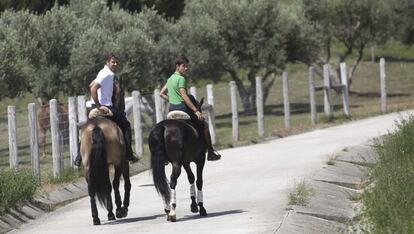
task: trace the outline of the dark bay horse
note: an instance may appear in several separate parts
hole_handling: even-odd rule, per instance
[[[37,119],[39,127],[39,129],[41,137],[41,143],[43,147],[43,154],[45,154],[46,148],[46,139],[47,131],[50,131],[50,109],[49,104],[45,104],[40,107],[40,109],[37,114]],[[69,142],[69,130],[68,111],[68,107],[62,103],[58,103],[58,110],[59,126],[59,130],[61,134],[61,143],[64,144],[68,144]]]
[[[125,160],[126,152],[124,137],[122,132],[116,123],[103,117],[96,117],[98,118],[88,120],[81,130],[81,138],[80,151],[85,172],[85,177],[88,184],[88,191],[90,198],[92,216],[94,225],[99,225],[100,221],[96,205],[95,196],[97,197],[99,202],[108,210],[108,220],[115,220],[111,196],[111,184],[109,170],[109,166],[113,165],[115,171],[112,186],[115,194],[116,214],[116,218],[122,218],[127,216],[130,196],[131,185],[129,175],[129,163]],[[122,174],[124,181],[124,200],[122,202],[119,190],[120,180]],[[113,104],[123,106],[118,101]],[[122,94],[118,100],[124,100]]]
[[[176,222],[176,215],[175,211],[176,205],[176,194],[175,189],[177,184],[177,180],[181,172],[181,166],[183,166],[187,174],[188,179],[191,185],[190,189],[191,205],[191,211],[194,213],[199,212],[200,216],[206,216],[207,213],[203,205],[203,191],[202,193],[203,180],[202,176],[206,158],[206,144],[203,132],[203,127],[199,124],[193,124],[188,120],[167,119],[158,123],[149,134],[149,146],[151,153],[151,165],[154,184],[157,191],[162,196],[165,203],[165,211],[167,214],[167,221]],[[168,186],[165,170],[165,161],[171,162],[172,168],[172,173],[170,179],[170,186]],[[198,192],[196,193],[194,184],[195,178],[190,166],[191,161],[195,163],[197,171],[197,179],[196,183]],[[203,98],[199,104],[194,98],[190,98],[198,109],[201,111],[201,107]],[[191,119],[197,118],[194,114]]]

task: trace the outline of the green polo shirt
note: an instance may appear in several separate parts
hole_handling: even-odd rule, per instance
[[[185,78],[177,72],[175,72],[167,81],[167,87],[169,99],[169,103],[176,105],[183,103],[184,101],[180,93],[180,88],[183,88],[187,90],[187,83]]]

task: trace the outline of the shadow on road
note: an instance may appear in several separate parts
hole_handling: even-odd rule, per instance
[[[102,225],[115,225],[129,223],[143,221],[150,220],[166,216],[164,214],[160,214],[158,215],[148,216],[144,217],[126,218],[122,219],[118,219],[112,222],[105,223]]]
[[[177,222],[193,220],[203,218],[209,218],[221,216],[228,215],[243,213],[246,211],[242,210],[238,209],[240,210],[233,210],[217,212],[209,213],[208,214],[206,217],[201,217],[197,214],[191,215],[187,215],[182,218],[178,219],[177,218]]]

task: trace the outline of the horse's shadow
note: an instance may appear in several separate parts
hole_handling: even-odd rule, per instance
[[[188,221],[203,218],[201,219],[216,217],[220,216],[229,215],[238,214],[246,212],[246,211],[239,209],[235,210],[232,210],[216,212],[208,213],[208,215],[204,217],[199,217],[201,216],[197,214],[191,215],[185,215],[183,218],[177,219],[177,222],[184,221]]]
[[[129,223],[143,221],[155,219],[166,216],[164,215],[166,214],[161,214],[157,215],[147,216],[142,217],[126,218],[118,219],[114,221],[108,222],[101,225],[115,225]]]
[[[242,210],[238,209],[239,210],[233,210],[217,212],[209,213],[208,216],[203,217],[199,217],[201,216],[197,214],[191,215],[186,215],[182,218],[178,219],[177,222],[188,221],[203,218],[203,219],[208,218],[216,217],[225,215],[229,215],[243,213],[246,211]],[[115,225],[143,221],[155,219],[160,218],[162,218],[166,216],[165,214],[160,214],[156,215],[141,217],[128,218],[118,219],[115,221],[108,222],[101,225]]]

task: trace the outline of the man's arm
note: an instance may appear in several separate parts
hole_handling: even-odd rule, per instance
[[[196,115],[199,120],[203,120],[204,119],[201,112],[197,109],[191,101],[188,96],[185,88],[180,88],[179,90],[182,97],[185,103]]]
[[[169,96],[167,94],[167,87],[165,84],[164,86],[161,90],[160,93],[160,97],[167,101],[169,101]]]
[[[91,82],[90,87],[90,89],[91,97],[95,104],[99,109],[100,105],[98,98],[98,95],[97,90],[102,86],[99,83],[95,82]]]

